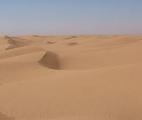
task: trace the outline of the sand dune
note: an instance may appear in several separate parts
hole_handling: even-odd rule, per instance
[[[5,51],[5,49],[9,46],[8,42],[4,37],[0,37],[0,53],[4,51]]]
[[[13,37],[5,36],[5,39],[8,41],[9,45],[7,48],[7,50],[10,49],[21,47],[25,46],[26,44],[27,46],[27,42],[23,42],[26,40],[22,39],[22,41],[20,38],[20,41],[17,37]]]
[[[0,120],[142,120],[141,110],[142,112],[142,96],[141,98],[142,91],[141,87],[142,81],[142,46],[142,36],[41,36],[33,35],[31,36],[25,36],[11,37],[12,41],[9,43],[9,38],[1,37],[0,40],[0,103]]]

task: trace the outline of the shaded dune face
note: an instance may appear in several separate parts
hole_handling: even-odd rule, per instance
[[[39,63],[44,66],[52,69],[57,69],[57,70],[61,69],[60,59],[59,56],[55,53],[49,51],[47,52],[46,52],[44,56],[39,60]]]
[[[0,113],[0,120],[15,120],[15,119],[4,114]]]

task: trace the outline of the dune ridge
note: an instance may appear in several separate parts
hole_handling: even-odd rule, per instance
[[[5,59],[6,58],[18,56],[26,54],[30,54],[36,52],[42,51],[45,50],[39,47],[33,46],[27,46],[29,47],[24,47],[17,49],[16,48],[14,49],[9,50],[4,52],[0,54],[0,59]]]
[[[9,46],[8,45],[7,50],[16,48],[25,46],[26,45],[28,44],[26,43],[22,40],[19,40],[15,37],[13,37],[5,36],[5,39],[8,40]]]

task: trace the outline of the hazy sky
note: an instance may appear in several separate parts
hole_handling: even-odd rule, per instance
[[[0,34],[142,34],[142,0],[0,0]]]

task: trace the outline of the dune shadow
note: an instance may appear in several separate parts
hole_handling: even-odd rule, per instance
[[[44,66],[52,69],[61,69],[61,66],[59,57],[56,53],[48,51],[47,51],[43,57],[39,60],[39,63]]]
[[[77,37],[79,36],[70,36],[68,37],[64,38],[67,40],[78,38]]]
[[[47,41],[47,44],[55,44],[57,42],[53,41]]]
[[[0,112],[0,120],[15,120],[14,117],[10,117]]]
[[[74,46],[79,44],[76,42],[71,42],[66,44],[69,46]]]

